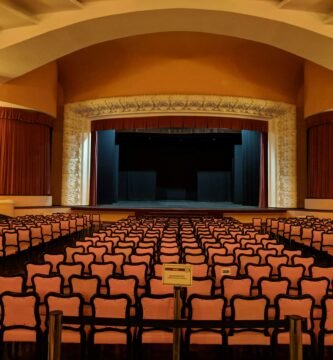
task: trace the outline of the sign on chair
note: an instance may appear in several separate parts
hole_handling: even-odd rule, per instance
[[[192,266],[187,264],[163,264],[163,272],[162,277],[164,286],[165,285],[171,285],[179,287],[183,287],[192,286]]]

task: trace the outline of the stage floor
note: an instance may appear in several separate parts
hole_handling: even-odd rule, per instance
[[[94,206],[97,210],[98,208],[109,209],[187,209],[213,210],[228,209],[251,210],[259,209],[258,207],[252,206],[245,206],[237,204],[230,202],[209,202],[197,201],[175,200],[170,200],[160,201],[118,201],[117,203],[101,205]]]

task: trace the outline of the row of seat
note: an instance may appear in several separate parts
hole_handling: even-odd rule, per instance
[[[4,292],[0,299],[1,306],[0,341],[5,342],[41,342],[44,334],[48,332],[49,315],[51,311],[62,311],[64,315],[78,317],[78,325],[64,323],[61,336],[62,343],[76,343],[81,344],[83,352],[88,337],[90,346],[105,344],[126,344],[129,352],[133,341],[138,345],[156,343],[173,344],[173,338],[171,330],[164,330],[159,326],[154,327],[141,325],[137,327],[123,326],[101,325],[84,326],[79,320],[84,315],[85,299],[79,294],[62,295],[57,293],[48,293],[45,297],[45,315],[41,317],[38,311],[40,300],[37,294],[33,293],[18,294],[9,292]],[[265,346],[290,344],[289,331],[283,328],[274,328],[270,330],[265,328],[237,328],[236,320],[245,320],[268,321],[269,299],[265,296],[260,296],[251,297],[239,295],[233,296],[230,302],[230,310],[231,328],[226,329],[223,325],[226,315],[227,300],[222,296],[209,297],[202,295],[193,295],[189,297],[187,318],[191,320],[212,320],[221,321],[221,329],[215,328],[195,328],[188,326],[182,332],[186,349],[195,344],[236,346],[241,345],[256,345]],[[316,351],[316,339],[314,331],[314,322],[312,314],[314,309],[314,299],[308,295],[293,297],[285,295],[279,295],[275,301],[276,312],[275,319],[282,320],[289,315],[298,315],[307,319],[306,326],[303,330],[302,337],[302,344],[311,346],[314,355]],[[129,319],[130,315],[131,301],[126,294],[104,296],[98,295],[92,297],[91,302],[93,318]],[[174,298],[170,295],[143,295],[139,300],[137,317],[141,319],[172,320],[174,315]],[[324,346],[333,345],[333,327],[331,316],[333,309],[333,296],[326,296],[322,299],[323,315],[321,320],[318,341],[320,351]]]

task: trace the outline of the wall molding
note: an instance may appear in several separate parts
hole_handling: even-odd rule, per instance
[[[235,117],[268,121],[269,161],[269,207],[297,207],[296,154],[296,107],[289,104],[267,100],[241,97],[206,95],[175,95],[152,95],[104,98],[66,104],[64,118],[63,161],[62,205],[85,205],[88,198],[89,188],[89,182],[84,178],[89,176],[85,167],[86,158],[84,161],[85,146],[90,146],[87,140],[90,134],[90,121],[100,119],[126,117],[168,116],[177,115]]]

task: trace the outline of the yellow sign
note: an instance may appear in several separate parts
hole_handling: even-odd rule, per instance
[[[221,270],[221,274],[222,276],[227,275],[231,275],[231,268],[229,267],[222,267]]]
[[[192,286],[192,266],[187,264],[163,264],[163,272],[162,276],[164,285],[168,285],[179,286],[183,287]]]

